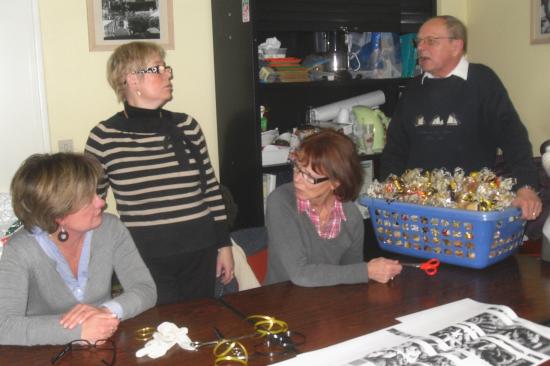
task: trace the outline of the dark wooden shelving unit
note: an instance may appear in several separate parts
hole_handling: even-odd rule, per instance
[[[262,167],[261,156],[260,105],[268,106],[269,110],[269,129],[278,127],[280,132],[288,131],[304,122],[307,105],[319,106],[380,89],[385,93],[386,103],[380,107],[388,115],[392,115],[401,87],[407,83],[405,79],[358,79],[342,81],[323,81],[292,83],[263,83],[258,79],[259,67],[257,48],[266,38],[276,36],[287,49],[287,55],[302,58],[313,52],[313,34],[317,31],[327,31],[345,28],[349,31],[360,32],[374,31],[407,33],[416,31],[424,21],[435,14],[436,0],[249,0],[249,20],[243,19],[243,0],[212,0],[213,35],[220,174],[220,181],[229,188],[238,206],[237,228],[263,225],[263,206],[262,173],[284,172],[289,166]],[[361,159],[374,159],[376,176],[379,155]]]

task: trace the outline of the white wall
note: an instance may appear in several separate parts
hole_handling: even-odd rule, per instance
[[[0,90],[0,110],[1,122],[0,145],[0,192],[8,192],[11,179],[14,173],[22,161],[32,153],[50,151],[47,121],[46,103],[43,82],[40,26],[36,0],[18,0],[10,2],[10,6],[0,12],[0,42],[3,52],[0,62],[1,77]]]

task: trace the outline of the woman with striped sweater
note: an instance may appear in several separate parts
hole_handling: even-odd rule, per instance
[[[172,68],[165,64],[165,52],[159,45],[149,42],[132,42],[118,47],[108,60],[107,69],[108,80],[125,109],[92,128],[86,146],[86,152],[96,157],[103,166],[105,174],[98,188],[99,194],[104,198],[109,187],[112,189],[120,218],[128,228],[157,285],[158,303],[171,303],[198,297],[213,296],[216,277],[226,284],[233,278],[233,261],[226,221],[226,213],[219,186],[209,159],[205,138],[197,121],[187,114],[171,112],[162,108],[172,97]]]

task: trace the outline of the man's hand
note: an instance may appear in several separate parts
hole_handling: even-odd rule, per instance
[[[516,193],[516,198],[513,200],[512,205],[521,209],[522,213],[522,219],[529,220],[533,220],[537,218],[540,214],[542,210],[542,203],[536,192],[532,188],[528,187],[521,187]]]

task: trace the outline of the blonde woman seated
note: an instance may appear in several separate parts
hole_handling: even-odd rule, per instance
[[[93,158],[75,154],[60,153],[56,154],[33,155],[25,161],[15,174],[11,184],[11,193],[14,212],[24,225],[23,229],[14,234],[4,249],[0,262],[0,345],[13,345],[65,344],[73,340],[83,339],[93,342],[111,337],[122,320],[133,317],[154,305],[156,301],[156,290],[152,277],[143,262],[125,226],[114,216],[103,212],[106,203],[96,195],[97,182],[102,175],[102,168]],[[111,280],[114,271],[123,287],[123,294],[111,299]]]
[[[323,130],[304,139],[294,157],[293,164],[293,182],[279,187],[268,197],[266,219],[268,234],[268,272],[266,278],[266,284],[290,280],[296,285],[310,287],[343,284],[363,283],[371,279],[384,283],[400,273],[402,268],[398,261],[384,258],[377,258],[365,263],[363,258],[364,225],[362,216],[353,202],[358,195],[362,181],[362,170],[354,144],[347,136],[332,130]]]

